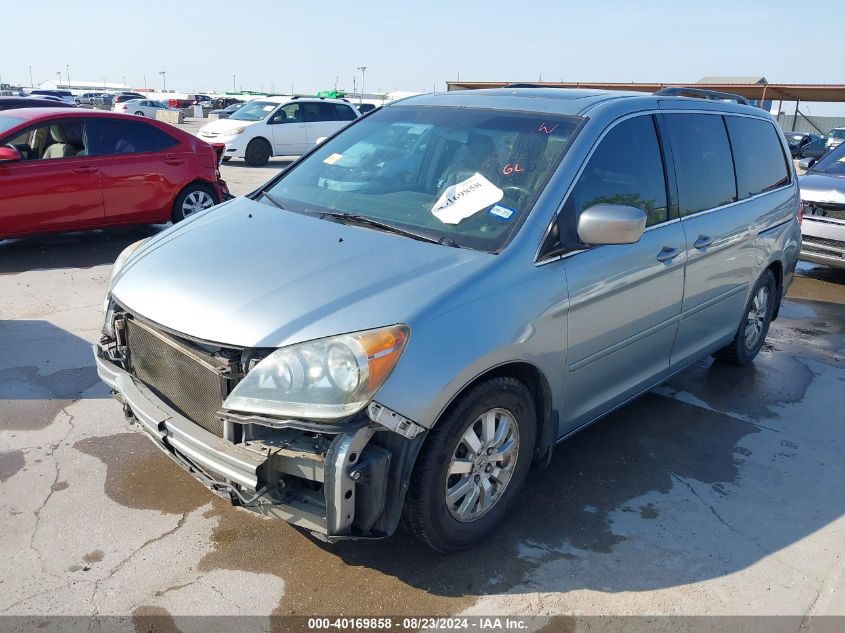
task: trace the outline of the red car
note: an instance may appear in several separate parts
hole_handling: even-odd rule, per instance
[[[218,169],[221,148],[216,148],[170,124],[128,115],[91,110],[55,108],[32,108],[0,112],[0,238],[37,233],[79,230],[129,224],[176,222],[231,197]]]

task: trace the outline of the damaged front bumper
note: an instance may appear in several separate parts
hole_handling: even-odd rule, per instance
[[[417,426],[378,405],[371,407],[371,418],[364,414],[340,425],[325,425],[325,431],[317,423],[283,421],[273,427],[251,415],[223,415],[224,437],[218,437],[175,410],[126,370],[119,359],[113,357],[107,345],[94,345],[98,375],[112,390],[130,422],[139,426],[170,457],[212,491],[238,505],[261,514],[278,518],[309,531],[317,537],[329,541],[351,538],[382,538],[390,535],[397,527],[411,469],[424,435]]]

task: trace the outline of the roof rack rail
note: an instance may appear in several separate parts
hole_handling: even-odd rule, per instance
[[[555,87],[551,86],[545,84],[533,83],[511,83],[504,86],[504,88],[544,88]]]
[[[674,87],[666,87],[652,93],[657,96],[678,96],[718,101],[728,101],[744,105],[750,105],[749,100],[745,97],[735,94],[685,86],[676,86]]]

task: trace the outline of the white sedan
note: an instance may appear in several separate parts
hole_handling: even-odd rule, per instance
[[[152,118],[156,118],[156,112],[160,110],[173,110],[163,103],[159,101],[139,99],[135,99],[115,104],[113,108],[115,112],[124,112],[128,114],[133,114]]]

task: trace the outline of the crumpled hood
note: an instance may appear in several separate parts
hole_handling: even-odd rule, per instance
[[[799,184],[802,200],[816,202],[845,204],[845,176],[821,173],[811,173],[799,177]]]
[[[397,323],[411,323],[412,318],[444,292],[496,258],[488,253],[446,247],[400,236],[285,211],[241,197],[213,208],[150,239],[134,254],[116,278],[111,293],[127,309],[169,329],[202,340],[243,347],[278,347],[306,340]]]

